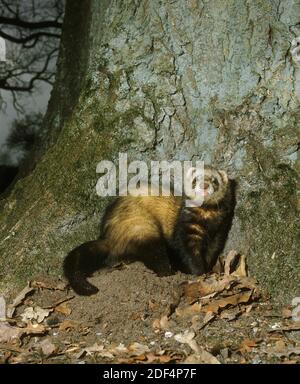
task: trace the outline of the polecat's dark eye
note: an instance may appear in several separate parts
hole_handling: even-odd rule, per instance
[[[216,177],[212,177],[212,179],[211,179],[214,186],[219,186],[219,182],[217,178]]]

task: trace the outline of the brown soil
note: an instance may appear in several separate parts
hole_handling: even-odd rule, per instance
[[[181,362],[194,353],[190,344],[178,342],[174,336],[186,332],[193,332],[195,341],[200,348],[206,350],[221,363],[240,363],[299,362],[300,350],[297,354],[300,340],[299,331],[272,331],[273,328],[282,328],[292,324],[290,319],[282,318],[282,308],[275,304],[265,300],[248,305],[248,309],[232,320],[222,319],[217,315],[204,326],[196,326],[202,323],[205,313],[199,313],[193,316],[178,316],[175,311],[161,327],[156,323],[170,313],[170,304],[175,302],[179,284],[194,277],[180,273],[166,277],[159,277],[146,268],[143,264],[137,262],[129,265],[123,265],[118,269],[102,270],[89,280],[99,288],[99,293],[90,297],[76,296],[72,290],[37,289],[26,297],[22,305],[17,308],[14,317],[18,322],[26,307],[55,308],[58,302],[68,299],[65,304],[70,313],[64,314],[54,310],[42,323],[48,329],[40,335],[26,335],[16,341],[0,345],[0,359],[7,362],[56,363],[127,362]],[[43,339],[55,346],[55,350],[48,355],[41,351],[39,344]],[[95,352],[87,353],[84,349],[95,345],[110,353]],[[35,279],[53,287],[59,282],[44,278]],[[121,344],[128,349],[123,353],[117,353],[113,350]],[[137,353],[135,343],[139,343],[146,349]],[[62,325],[69,321],[71,326],[64,329]],[[179,307],[184,308],[184,304],[180,302]]]

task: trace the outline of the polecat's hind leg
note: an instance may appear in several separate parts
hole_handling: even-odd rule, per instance
[[[169,252],[166,244],[164,239],[160,238],[152,238],[135,244],[134,250],[131,254],[126,257],[129,261],[139,261],[143,262],[146,267],[154,272],[159,276],[166,276],[172,274],[171,264],[169,258]]]
[[[66,257],[64,261],[63,268],[65,277],[69,280],[70,285],[77,294],[82,295],[91,295],[98,292],[98,288],[97,288],[85,279],[97,270],[105,265],[105,261],[108,255],[108,250],[104,240],[100,239],[99,240],[91,241],[85,243],[72,250]]]

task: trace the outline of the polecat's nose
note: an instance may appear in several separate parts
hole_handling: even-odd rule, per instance
[[[205,182],[204,183],[204,189],[208,189],[210,185],[209,183]]]

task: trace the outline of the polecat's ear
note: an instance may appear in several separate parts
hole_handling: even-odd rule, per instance
[[[228,176],[226,172],[222,170],[217,171],[219,172],[225,184],[226,183],[228,182]]]

